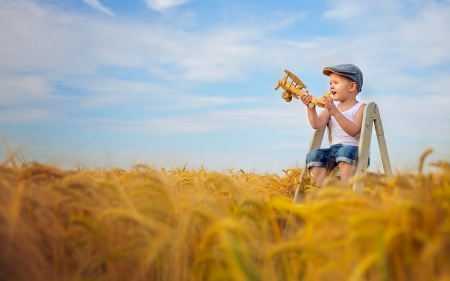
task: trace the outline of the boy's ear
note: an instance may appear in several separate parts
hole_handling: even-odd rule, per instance
[[[350,91],[357,90],[357,86],[356,82],[353,82],[352,80],[351,84]]]

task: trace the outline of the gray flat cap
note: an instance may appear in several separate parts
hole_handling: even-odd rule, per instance
[[[332,72],[346,77],[356,83],[358,92],[361,92],[363,83],[363,75],[360,69],[356,66],[352,64],[340,64],[335,66],[329,67],[325,67],[323,70],[323,74],[327,75],[328,77]]]

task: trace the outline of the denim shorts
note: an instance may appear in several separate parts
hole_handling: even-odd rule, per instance
[[[336,167],[339,164],[337,163],[342,161],[350,164],[355,166],[358,156],[358,146],[352,146],[350,145],[344,146],[341,144],[335,144],[328,148],[311,150],[306,156],[306,160],[307,168],[309,169],[314,166],[323,167],[330,171]],[[369,160],[368,167],[370,163],[370,157]]]

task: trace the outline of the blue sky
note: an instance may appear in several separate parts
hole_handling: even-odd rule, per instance
[[[365,102],[375,101],[380,108],[392,165],[399,170],[415,170],[422,152],[429,147],[436,149],[431,160],[450,160],[450,110],[450,98],[447,92],[450,67],[450,1],[358,1],[354,0],[294,1],[112,0],[0,0],[0,133],[15,152],[29,161],[37,160],[65,167],[128,167],[137,163],[145,163],[157,167],[178,167],[220,169],[234,168],[260,172],[277,172],[303,163],[312,131],[307,121],[305,107],[298,101],[284,102],[274,87],[286,68],[300,77],[313,95],[320,96],[328,90],[328,78],[321,73],[324,67],[344,63],[354,63],[364,72],[364,85],[358,99]],[[372,143],[372,170],[383,170],[375,138]],[[0,156],[6,158],[6,149],[2,147]]]

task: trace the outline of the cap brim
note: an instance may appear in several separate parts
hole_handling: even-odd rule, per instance
[[[337,74],[342,75],[342,74],[336,71],[332,70],[328,68],[326,68],[323,70],[323,74],[327,76],[328,76],[332,73],[336,73]]]

